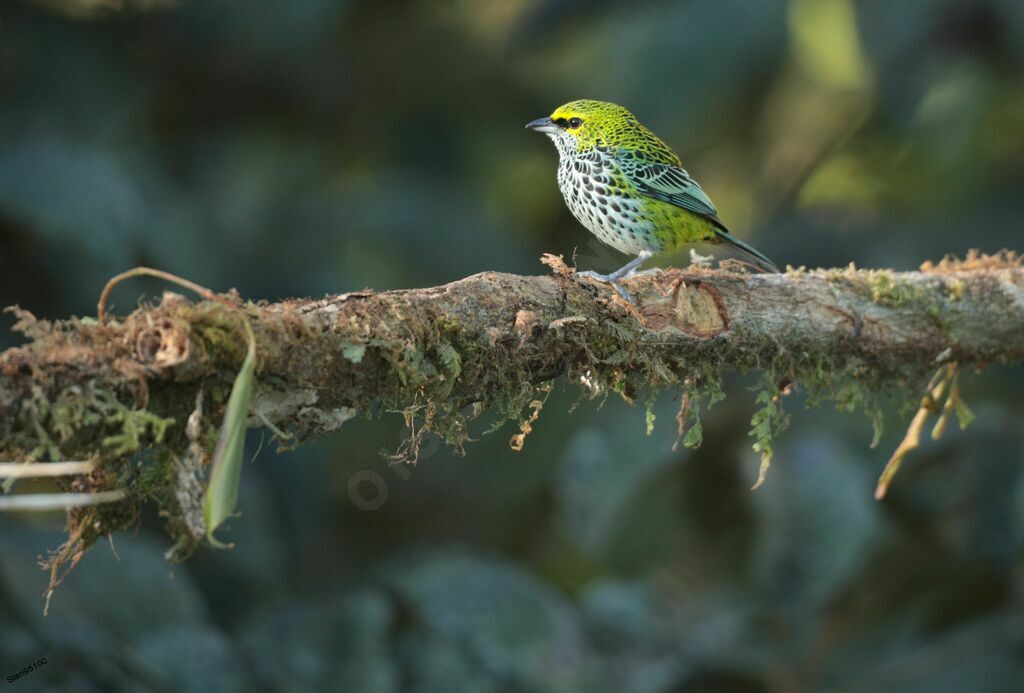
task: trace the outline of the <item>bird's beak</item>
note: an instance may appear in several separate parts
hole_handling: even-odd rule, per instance
[[[554,123],[550,117],[543,117],[530,122],[524,126],[528,129],[547,134],[558,132],[560,128],[556,125]]]

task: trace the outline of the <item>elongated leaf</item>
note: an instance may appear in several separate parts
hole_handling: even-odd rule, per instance
[[[234,511],[237,499],[243,458],[246,424],[253,386],[256,353],[254,340],[250,334],[248,351],[232,388],[218,440],[213,455],[210,479],[204,499],[204,517],[207,538],[215,547],[227,547],[214,537],[214,532]]]

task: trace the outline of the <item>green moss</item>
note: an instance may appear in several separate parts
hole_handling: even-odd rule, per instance
[[[168,429],[175,422],[174,418],[166,418],[158,416],[144,409],[135,409],[125,406],[109,393],[103,393],[105,401],[103,405],[107,412],[105,419],[107,428],[120,429],[115,433],[105,437],[102,442],[103,446],[109,449],[109,454],[117,458],[137,452],[146,444],[159,444],[163,442]]]
[[[967,288],[966,282],[958,278],[954,278],[946,284],[947,296],[950,301],[960,301],[965,295]]]
[[[450,343],[443,343],[437,350],[445,373],[448,377],[454,379],[460,375],[462,363],[460,354]]]
[[[770,372],[762,375],[760,391],[756,398],[756,402],[762,405],[752,416],[749,435],[755,439],[753,450],[761,455],[761,463],[757,481],[753,487],[756,488],[762,484],[774,454],[773,443],[788,425],[789,418],[782,405],[783,392],[778,387],[776,378]]]
[[[927,316],[944,334],[949,335],[951,326],[944,316],[947,308],[946,301],[954,302],[962,298],[966,289],[965,283],[957,278],[947,283],[937,276],[934,280],[935,284],[931,286],[898,280],[892,272],[880,270],[866,273],[866,282],[873,301],[879,305],[892,306],[913,306]]]
[[[837,409],[841,411],[850,413],[860,410],[869,418],[873,431],[871,447],[876,447],[880,441],[884,430],[884,417],[877,393],[872,391],[856,380],[850,380],[841,384],[831,395]],[[809,402],[808,407],[813,406],[813,402]]]
[[[245,342],[237,325],[211,324],[200,324],[194,326],[207,351],[215,360],[232,361],[240,362],[244,358]]]
[[[41,386],[34,387],[32,397],[23,402],[19,413],[21,437],[16,444],[28,454],[19,454],[16,458],[53,461],[98,459],[101,463],[90,475],[77,478],[70,487],[59,481],[60,486],[79,492],[90,493],[118,489],[127,491],[126,501],[74,509],[68,515],[68,541],[50,557],[50,565],[56,570],[69,561],[74,562],[96,539],[129,526],[136,521],[142,500],[166,487],[166,476],[160,466],[145,461],[140,455],[153,446],[168,443],[175,420],[123,402],[114,391],[94,383],[65,388],[50,402]],[[137,473],[141,462],[142,474]]]
[[[346,342],[342,346],[342,350],[344,357],[354,364],[359,364],[362,360],[366,351],[366,346],[361,343]]]
[[[645,425],[646,435],[650,436],[653,432],[656,420],[656,416],[654,412],[654,405],[656,400],[656,396],[652,396],[647,399],[645,407]]]
[[[705,374],[701,376],[694,375],[690,377],[684,385],[683,397],[687,400],[686,420],[679,423],[686,431],[681,442],[686,447],[692,449],[699,448],[703,442],[703,432],[701,420],[701,413],[703,406],[709,409],[717,403],[725,399],[725,395],[720,378],[717,374]],[[692,384],[701,382],[700,386]]]
[[[77,387],[65,389],[52,403],[46,399],[41,388],[37,387],[33,391],[33,397],[23,404],[21,417],[29,426],[20,428],[33,431],[35,436],[18,441],[22,447],[30,448],[30,459],[57,461],[73,458],[85,459],[99,452],[104,458],[118,458],[140,451],[145,445],[162,443],[175,419],[158,416],[144,409],[132,408],[124,404],[110,391],[96,387]],[[106,434],[100,440],[101,450],[93,449],[95,439],[91,433],[98,428]]]
[[[873,301],[878,304],[895,306],[922,300],[923,296],[922,290],[913,284],[896,279],[893,273],[888,271],[874,271],[866,273],[866,280]]]
[[[537,330],[522,343],[491,341],[477,332],[468,332],[458,318],[406,314],[375,332],[354,330],[338,352],[337,332],[321,333],[304,326],[304,357],[313,363],[338,364],[340,357],[361,367],[314,370],[310,379],[321,377],[343,406],[358,402],[360,413],[399,412],[414,432],[395,457],[415,461],[424,436],[432,434],[457,451],[483,426],[473,424],[484,411],[495,416],[493,431],[508,420],[524,422],[529,405],[549,391],[556,375],[533,372],[528,350],[559,351],[567,356],[556,368],[587,398],[616,393],[628,402],[644,401],[647,434],[655,425],[654,402],[661,390],[683,388],[687,405],[681,413],[682,444],[694,448],[703,443],[702,413],[724,398],[721,377],[726,366],[716,351],[677,353],[651,349],[634,314],[611,304],[604,314],[595,313],[592,295],[583,290],[567,292],[565,315],[572,316],[557,329]],[[123,507],[83,514],[105,531],[130,520],[142,499],[156,499],[175,543],[174,556],[185,556],[197,543],[185,518],[188,503],[181,500],[181,473],[175,457],[190,448],[181,426],[160,412],[190,412],[196,390],[155,380],[149,382],[145,408],[131,403],[128,393],[95,385],[78,390],[66,389],[51,403],[40,393],[24,405],[21,415],[31,422],[17,443],[37,460],[99,455],[112,476],[101,482],[130,488],[132,501]],[[882,430],[882,384],[872,365],[848,356],[840,360],[781,352],[775,345],[763,342],[730,360],[741,371],[762,373],[749,435],[766,466],[789,419],[782,405],[787,382],[797,383],[809,392],[809,406],[830,399],[840,411],[863,410],[873,423],[876,444]],[[174,317],[189,322],[215,372],[228,373],[243,360],[246,341],[237,309],[216,302],[174,308]],[[823,274],[829,281],[850,283],[880,305],[919,307],[941,327],[945,302],[962,298],[964,283],[948,282],[944,293],[902,281],[889,271],[854,274],[839,270]],[[214,376],[202,384],[214,419],[228,396],[229,383]],[[351,316],[351,328],[378,323],[370,313]],[[216,429],[204,419],[203,445],[211,449]],[[204,462],[200,454],[191,474],[200,479]],[[279,325],[260,324],[261,330],[283,330]],[[272,362],[280,356],[260,353]]]
[[[171,457],[167,455],[157,457],[145,466],[139,475],[137,489],[140,495],[147,497],[156,497],[173,483],[173,466]]]

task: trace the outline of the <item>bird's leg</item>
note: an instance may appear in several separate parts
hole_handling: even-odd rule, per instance
[[[632,302],[629,294],[621,284],[620,280],[630,278],[635,274],[642,264],[652,257],[653,253],[650,251],[642,251],[638,256],[614,272],[607,274],[602,274],[592,271],[575,272],[573,276],[577,278],[591,278],[600,281],[612,284],[621,296],[628,302]]]
[[[614,282],[620,279],[628,278],[634,274],[642,264],[652,257],[653,253],[649,251],[642,251],[638,256],[614,272],[607,274],[602,274],[592,271],[575,272],[573,276],[591,278],[606,282]]]

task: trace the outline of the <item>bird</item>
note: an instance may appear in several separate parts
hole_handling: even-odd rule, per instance
[[[730,234],[709,197],[684,168],[675,152],[624,107],[610,102],[583,99],[569,102],[556,108],[550,115],[529,122],[525,128],[548,135],[559,152],[558,186],[572,215],[602,242],[636,257],[609,275],[590,271],[575,273],[575,277],[588,277],[612,284],[624,299],[632,301],[620,282],[636,274],[642,265],[657,253],[695,242],[725,243],[736,249],[759,269],[778,274],[778,268],[764,254]]]

